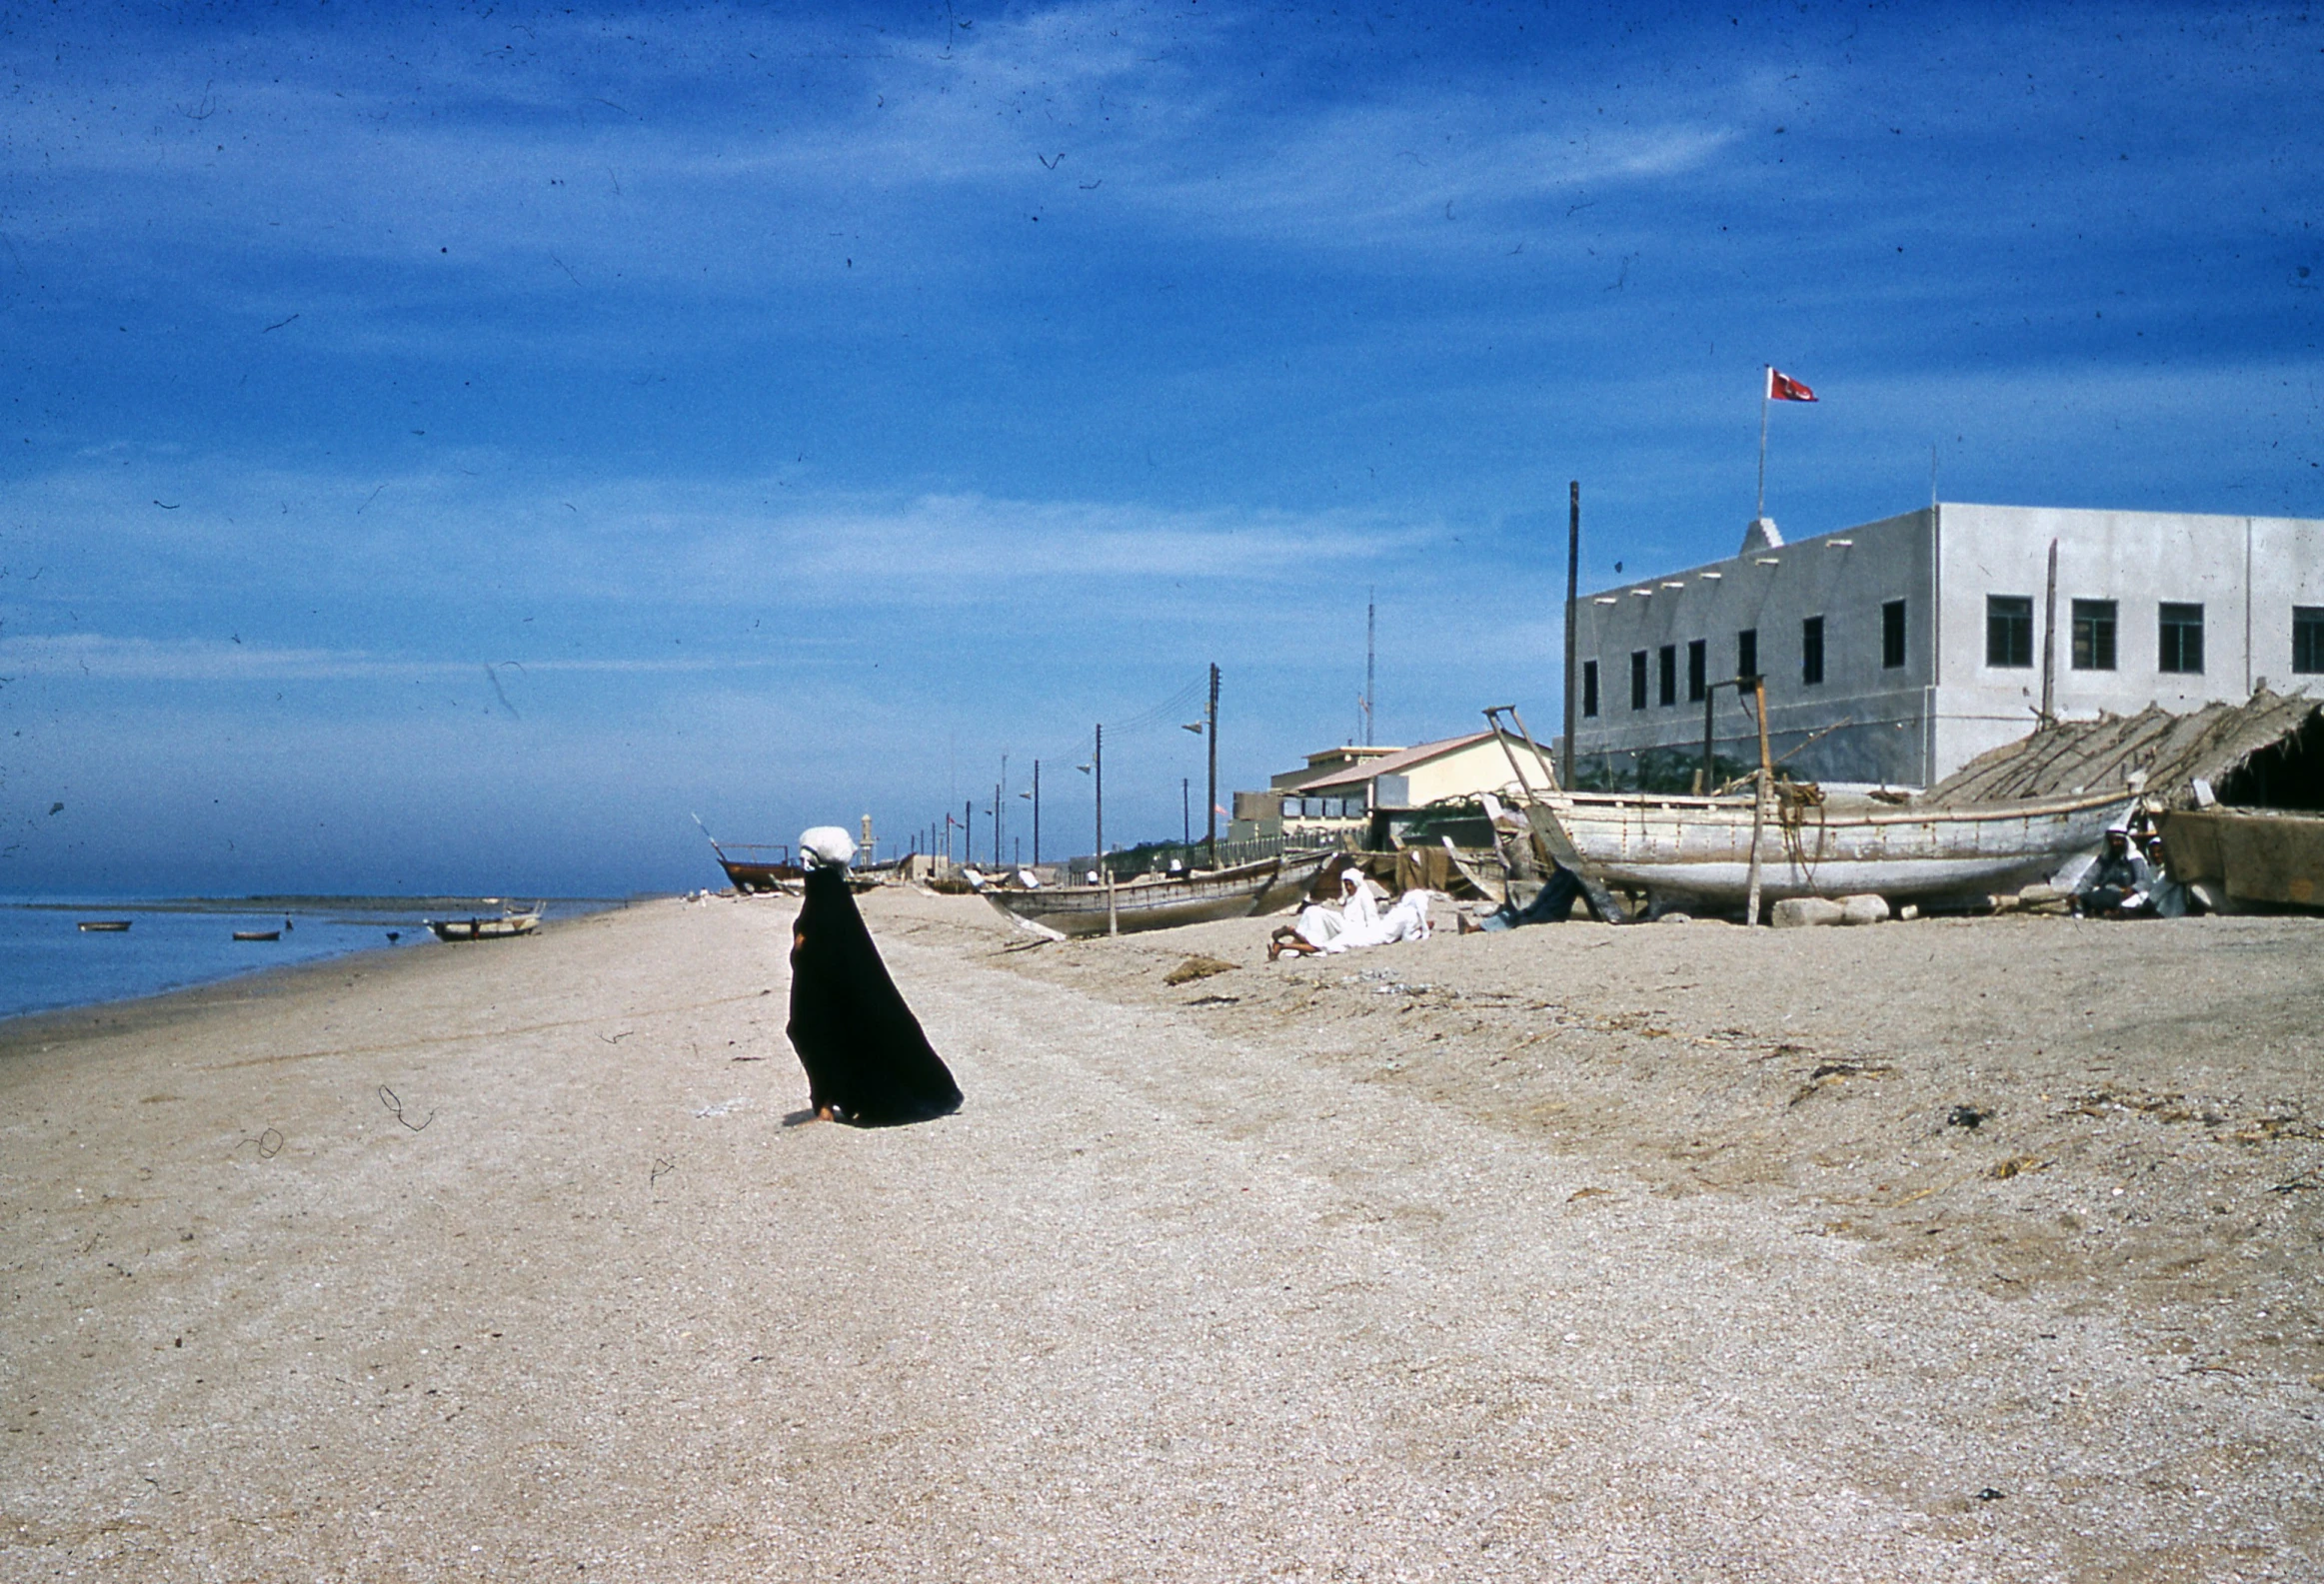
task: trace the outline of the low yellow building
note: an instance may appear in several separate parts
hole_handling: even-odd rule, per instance
[[[1407,748],[1344,746],[1309,755],[1305,767],[1272,777],[1266,792],[1236,792],[1229,839],[1238,841],[1279,835],[1302,844],[1346,844],[1386,846],[1398,817],[1435,804],[1506,793],[1513,780],[1505,753],[1490,732],[1482,732]]]

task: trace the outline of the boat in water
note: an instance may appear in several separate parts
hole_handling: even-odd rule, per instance
[[[505,903],[499,916],[484,915],[459,919],[423,920],[439,940],[449,942],[507,938],[529,934],[537,929],[542,917],[542,908],[537,902],[530,910],[520,910]]]
[[[1027,888],[987,881],[976,892],[1009,917],[1067,936],[1079,937],[1150,930],[1267,913],[1297,901],[1335,850],[1283,854],[1219,870],[1171,876],[1142,876],[1129,882]]]
[[[77,928],[83,932],[115,933],[129,930],[133,921],[128,919],[104,919],[102,920],[82,920],[78,922]]]
[[[232,932],[232,938],[237,941],[279,941],[282,931],[278,929],[254,930],[236,930]]]

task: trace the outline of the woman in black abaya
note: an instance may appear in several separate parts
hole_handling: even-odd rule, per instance
[[[839,827],[816,827],[801,836],[801,854],[808,867],[805,901],[795,923],[788,1033],[808,1075],[813,1106],[821,1117],[869,1126],[909,1123],[951,1113],[961,1105],[962,1093],[893,982],[866,928],[845,877],[856,847]]]

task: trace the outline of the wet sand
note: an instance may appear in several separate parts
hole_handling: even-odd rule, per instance
[[[527,940],[363,956],[126,1008],[58,1015],[0,1032],[0,1579],[894,1578],[2294,1579],[2324,1574],[2324,1141],[2317,1087],[2324,925],[2257,918],[2114,926],[2035,918],[1775,932],[1716,925],[1562,926],[1264,966],[1264,922],[1035,946],[975,900],[883,891],[866,901],[876,938],[970,1097],[954,1119],[874,1133],[800,1120],[805,1084],[783,1038],[788,903],[666,902],[570,921]],[[1162,973],[1195,950],[1243,965],[1173,989]]]

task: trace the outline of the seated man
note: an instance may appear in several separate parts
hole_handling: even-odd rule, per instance
[[[2145,860],[2130,846],[2127,826],[2115,825],[2107,829],[2100,855],[2076,886],[2071,909],[2076,916],[2116,917],[2133,916],[2146,905],[2149,876]]]
[[[1382,944],[1405,940],[1422,940],[1428,938],[1431,932],[1428,918],[1429,892],[1422,887],[1405,891],[1387,912],[1381,916],[1373,943]]]
[[[2176,918],[2186,916],[2192,909],[2192,900],[2187,886],[2168,875],[2163,837],[2158,832],[2149,836],[2147,843],[2147,859],[2149,871],[2148,900],[2152,915],[2161,918]]]
[[[1536,923],[1565,921],[1569,917],[1573,903],[1581,892],[1579,879],[1570,871],[1558,865],[1530,902],[1520,909],[1507,900],[1470,928],[1486,931],[1499,931]]]
[[[1296,955],[1315,954],[1333,949],[1333,943],[1344,931],[1343,915],[1336,909],[1320,903],[1309,903],[1303,907],[1294,923],[1279,926],[1271,932],[1267,950],[1267,960],[1273,961],[1286,952]]]

